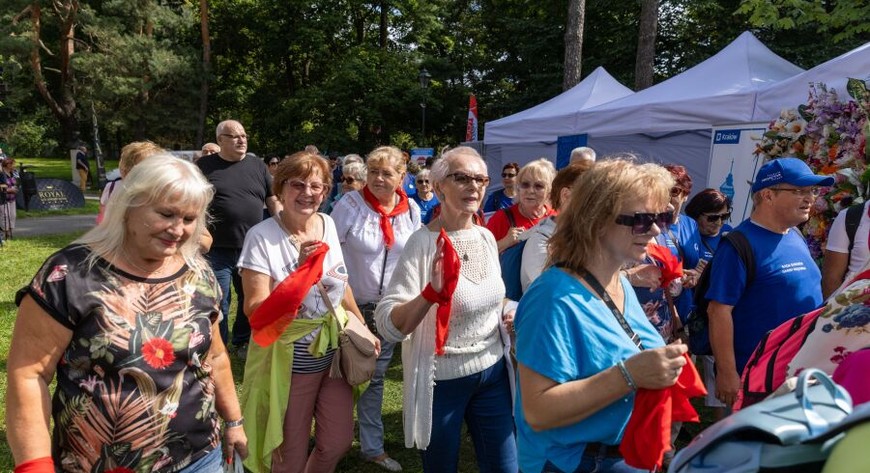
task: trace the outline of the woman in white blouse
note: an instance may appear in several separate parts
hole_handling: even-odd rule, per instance
[[[421,449],[424,472],[457,472],[462,423],[466,423],[475,447],[480,471],[516,473],[517,457],[512,413],[511,386],[513,370],[505,353],[510,344],[502,320],[504,312],[512,317],[512,306],[504,298],[504,286],[501,279],[495,239],[487,229],[473,224],[472,217],[477,212],[489,180],[485,163],[473,148],[458,147],[444,154],[431,170],[436,193],[442,204],[441,215],[408,239],[384,296],[376,309],[375,317],[380,335],[386,340],[403,343],[404,396],[403,410],[406,446]]]
[[[367,159],[366,185],[361,190],[348,192],[335,206],[332,212],[348,271],[349,283],[369,327],[376,333],[373,317],[375,307],[382,297],[407,240],[421,226],[419,207],[401,190],[406,168],[401,151],[396,147],[384,146],[371,151]],[[384,377],[393,355],[395,343],[381,339],[381,350],[373,379],[357,401],[361,453],[364,458],[390,471],[401,471],[401,465],[385,452],[382,413]]]

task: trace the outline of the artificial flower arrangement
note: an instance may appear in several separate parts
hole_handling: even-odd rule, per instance
[[[808,104],[782,111],[780,117],[772,121],[754,152],[765,160],[791,156],[804,160],[815,173],[835,176],[836,182],[832,187],[822,190],[811,211],[809,220],[802,228],[813,257],[819,262],[823,254],[830,226],[838,213],[851,205],[865,202],[870,184],[870,150],[865,146],[870,133],[870,93],[864,81],[850,78],[847,83],[847,90],[851,99],[846,101],[840,99],[835,89],[830,89],[823,83],[810,84]]]

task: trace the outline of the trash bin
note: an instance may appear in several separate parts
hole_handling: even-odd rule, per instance
[[[23,196],[23,204],[25,210],[29,210],[29,203],[31,198],[39,193],[38,192],[35,173],[26,170],[26,167],[22,164],[19,171],[20,184]]]

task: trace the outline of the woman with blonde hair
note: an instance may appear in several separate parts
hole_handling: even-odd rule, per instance
[[[102,223],[68,246],[49,257],[33,279],[16,297],[19,309],[8,362],[7,419],[9,443],[18,468],[34,471],[218,471],[223,463],[221,445],[225,453],[247,455],[247,443],[228,356],[218,331],[220,290],[213,272],[198,251],[198,237],[205,229],[206,209],[215,192],[194,164],[163,154],[153,156],[132,170],[115,193]],[[57,376],[53,402],[49,401],[49,383]],[[54,420],[54,435],[49,433],[49,415]]]
[[[517,175],[517,192],[516,203],[508,208],[497,211],[492,215],[487,223],[487,227],[494,235],[498,244],[498,250],[501,252],[518,243],[522,234],[541,220],[554,212],[549,205],[549,194],[556,172],[552,162],[545,158],[541,158],[533,161],[522,167]]]
[[[620,460],[618,445],[631,414],[636,388],[659,389],[674,385],[681,371],[687,347],[681,344],[667,346],[645,316],[628,281],[619,275],[622,264],[644,258],[647,244],[669,224],[674,214],[667,209],[673,180],[666,170],[655,164],[639,164],[617,159],[597,163],[578,179],[567,207],[559,215],[556,230],[550,241],[549,268],[531,284],[520,303],[514,323],[517,338],[518,388],[515,411],[521,472],[638,472]]]
[[[119,183],[132,169],[137,164],[147,157],[157,154],[166,153],[165,150],[154,143],[146,140],[147,141],[132,142],[124,146],[121,150],[118,170],[120,174],[120,178],[110,182],[104,187],[99,201],[100,205],[96,222],[99,224],[103,219],[106,206],[110,197]]]
[[[509,338],[502,322],[503,317],[513,315],[513,304],[504,299],[504,286],[501,282],[496,244],[490,232],[472,222],[489,182],[485,164],[477,152],[470,147],[458,147],[446,152],[430,171],[442,208],[440,216],[410,236],[375,315],[378,331],[385,340],[403,343],[404,402],[403,411],[406,446],[420,448],[424,472],[456,472],[458,468],[463,421],[467,426],[476,451],[479,471],[516,473],[516,446],[511,409],[512,366],[505,353],[509,348]]]

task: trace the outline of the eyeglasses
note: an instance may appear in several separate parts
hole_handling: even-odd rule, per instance
[[[775,188],[771,187],[770,190],[777,191],[781,191],[790,192],[794,195],[801,197],[808,197],[806,196],[818,197],[820,194],[820,190],[818,187],[802,188]]]
[[[273,162],[269,162],[269,166],[276,166],[280,163],[277,161],[271,161]]]
[[[660,229],[664,229],[673,223],[673,212],[663,212],[658,214],[652,213],[636,213],[633,215],[617,215],[615,222],[617,224],[631,227],[632,234],[637,235],[648,234],[653,224],[657,225]]]
[[[317,194],[321,193],[326,187],[324,183],[316,182],[308,183],[298,180],[293,180],[291,181],[285,181],[285,184],[290,186],[293,190],[300,193],[305,192],[306,189],[310,188],[313,194]]]
[[[730,212],[720,214],[709,214],[703,215],[707,222],[714,223],[721,220],[723,222],[729,220],[731,216]]]
[[[357,179],[351,176],[344,176],[341,178],[341,182],[348,185],[352,184],[357,181]]]
[[[533,183],[528,181],[524,181],[520,183],[520,188],[527,190],[532,188],[536,191],[542,192],[542,191],[546,190],[546,184],[539,182]]]
[[[220,134],[220,136],[226,137],[234,141],[246,141],[249,137],[245,134],[236,135],[228,134]]]
[[[466,186],[472,183],[472,182],[478,186],[482,187],[486,187],[490,181],[489,177],[479,175],[475,176],[467,174],[460,172],[455,172],[448,175],[447,177],[451,177],[455,183],[462,186]]]
[[[502,173],[501,176],[506,179],[513,178],[515,178],[517,174],[515,173]]]
[[[689,194],[686,190],[679,187],[673,187],[670,192],[671,197],[678,197]]]
[[[421,180],[416,180],[416,182],[419,186],[419,184],[425,184],[427,185],[431,182],[427,179],[423,179]]]

